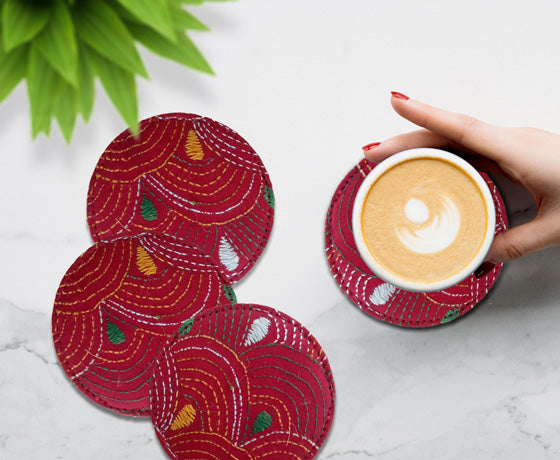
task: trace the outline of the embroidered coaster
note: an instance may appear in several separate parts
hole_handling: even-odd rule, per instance
[[[230,283],[236,282],[244,276],[257,260],[267,243],[273,222],[274,210],[274,196],[268,174],[258,155],[244,139],[231,129],[211,119],[191,114],[174,113],[151,117],[141,122],[138,139],[126,131],[112,141],[100,158],[90,181],[87,208],[88,222],[93,240],[97,242],[149,232],[162,233],[197,246],[216,263]]]
[[[152,418],[157,436],[168,455],[174,459],[225,459],[252,460],[264,458],[274,460],[314,458],[325,439],[332,424],[335,393],[331,370],[321,346],[302,325],[286,315],[271,308],[257,305],[237,304],[208,309],[193,318],[181,328],[175,339],[159,360],[153,379],[152,404]]]
[[[352,208],[357,191],[365,177],[376,165],[363,158],[347,175],[339,185],[333,197],[326,217],[325,244],[328,262],[335,279],[341,288],[356,305],[366,313],[380,320],[401,326],[414,327],[426,327],[448,322],[453,320],[470,310],[486,295],[496,280],[502,268],[500,263],[482,279],[477,279],[473,275],[453,287],[441,291],[426,293],[411,292],[397,288],[377,277],[360,257],[354,241],[352,230]],[[497,188],[486,174],[480,173],[489,185],[496,209],[496,234],[503,232],[508,227],[505,207]]]
[[[164,261],[148,251],[150,246],[158,242],[158,236],[151,235],[148,242],[144,237],[119,239],[111,242],[100,242],[91,247],[74,262],[63,278],[56,295],[52,318],[53,339],[56,352],[63,369],[82,393],[101,405],[124,414],[142,416],[149,416],[149,392],[155,361],[182,324],[195,314],[208,307],[235,302],[235,294],[208,258],[198,249],[183,245],[180,252],[190,257],[181,261],[179,268]]]

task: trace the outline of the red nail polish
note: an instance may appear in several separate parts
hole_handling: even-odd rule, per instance
[[[405,100],[409,100],[410,98],[407,96],[401,93],[393,91],[391,91],[391,95],[396,98],[399,99]]]
[[[382,143],[379,142],[373,142],[375,143],[371,143],[364,146],[361,148],[365,151],[366,150],[371,150],[377,147]]]

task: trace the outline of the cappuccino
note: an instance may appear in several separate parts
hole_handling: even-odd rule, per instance
[[[365,250],[373,264],[372,268],[379,276],[411,290],[431,290],[448,287],[448,282],[458,282],[470,274],[483,259],[491,242],[495,219],[493,203],[485,183],[472,167],[459,158],[447,153],[424,155],[421,151],[433,149],[417,149],[405,154],[401,161],[391,157],[392,164],[383,168],[377,167],[383,171],[359,193],[359,217],[354,216],[354,225],[359,224],[358,233],[362,240],[361,252]]]

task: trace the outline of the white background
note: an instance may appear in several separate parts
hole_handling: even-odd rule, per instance
[[[394,89],[422,101],[504,125],[530,125],[560,133],[560,4],[552,1],[472,1],[274,0],[243,0],[231,3],[207,4],[190,10],[212,28],[212,32],[191,34],[216,71],[216,77],[200,74],[142,51],[151,80],[138,79],[140,117],[179,111],[203,114],[226,124],[246,138],[259,153],[270,174],[276,198],[276,218],[268,247],[252,272],[235,288],[239,300],[277,307],[305,324],[324,346],[333,367],[338,394],[335,423],[319,459],[381,459],[560,458],[560,367],[558,363],[560,312],[558,308],[560,251],[554,248],[508,264],[490,296],[470,314],[448,326],[424,331],[407,330],[383,324],[363,314],[348,301],[331,277],[324,253],[324,219],[332,194],[346,173],[362,157],[361,146],[414,128],[390,109],[389,92]],[[132,421],[97,408],[74,390],[57,364],[50,335],[50,314],[57,286],[71,262],[92,244],[85,221],[88,180],[102,151],[125,127],[98,84],[95,108],[89,124],[78,123],[72,143],[67,146],[55,126],[51,137],[31,140],[26,89],[22,83],[0,107],[0,459],[86,459],[165,458],[148,421]],[[529,196],[504,183],[504,193],[513,224],[519,223],[535,212]]]

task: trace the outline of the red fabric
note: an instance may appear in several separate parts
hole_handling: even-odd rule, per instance
[[[253,460],[266,457],[271,460],[312,459],[324,441],[331,426],[334,410],[334,384],[328,361],[322,349],[313,336],[300,324],[283,313],[264,306],[238,304],[208,309],[196,316],[190,327],[177,336],[159,360],[153,381],[152,402],[152,418],[159,441],[172,459],[226,459]]]
[[[150,245],[159,244],[161,237],[152,235],[148,237],[118,239],[112,242],[101,242],[91,247],[74,262],[63,278],[56,295],[52,318],[53,339],[58,358],[64,370],[78,388],[89,398],[105,407],[125,414],[147,416],[149,412],[149,388],[155,361],[180,326],[192,316],[205,308],[234,301],[233,292],[208,258],[197,249],[184,244],[181,249],[182,254],[188,255],[179,268],[166,262],[150,251]]]
[[[274,217],[274,201],[271,184],[267,172],[258,155],[244,139],[231,129],[211,119],[191,114],[176,113],[156,116],[141,121],[138,139],[126,131],[112,141],[101,157],[92,176],[89,188],[87,210],[89,228],[94,241],[108,241],[117,238],[145,233],[162,233],[197,246],[211,258],[231,283],[240,280],[258,259],[268,240]]]
[[[502,268],[501,263],[479,281],[473,275],[452,287],[442,291],[427,293],[419,293],[398,289],[377,277],[360,257],[352,234],[352,209],[357,190],[367,175],[376,165],[364,159],[350,171],[338,187],[333,197],[327,214],[325,232],[325,245],[328,262],[335,279],[341,288],[358,307],[368,314],[380,320],[401,326],[414,327],[427,327],[451,321],[471,310],[488,292],[496,280]],[[489,186],[496,209],[496,234],[505,231],[508,225],[505,207],[497,188],[486,174],[481,173]]]

